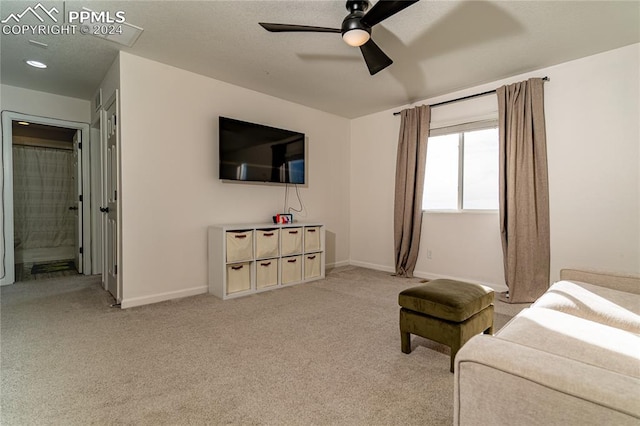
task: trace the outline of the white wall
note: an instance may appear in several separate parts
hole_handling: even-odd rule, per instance
[[[549,69],[552,81],[544,87],[549,98],[546,102],[550,189],[552,273],[564,267],[591,267],[615,271],[640,272],[640,83],[640,44],[630,46],[587,58]]]
[[[583,267],[636,273],[640,271],[640,187],[639,170],[640,158],[639,57],[640,45],[636,44],[600,54],[416,103],[429,104],[481,92],[532,77],[550,76],[551,81],[545,84],[545,101],[550,189],[551,247],[551,280],[559,279],[559,269],[566,267]],[[351,120],[351,263],[393,271],[393,199],[396,149],[400,119],[391,113],[403,107]],[[497,214],[424,214],[421,250],[415,275],[427,277],[444,276],[489,284],[505,290]],[[461,102],[445,107],[451,112],[456,110],[459,115],[468,114],[468,102]],[[447,121],[443,108],[433,109],[433,120]],[[489,112],[484,103],[477,113],[482,116]],[[492,100],[497,111],[496,97],[484,97]],[[426,258],[429,249],[433,258]]]
[[[218,115],[304,132],[308,138],[308,186],[299,190],[309,215],[301,220],[324,222],[327,226],[327,264],[347,264],[349,257],[349,120],[305,107],[122,52],[120,59],[122,163],[122,247],[123,307],[131,306],[207,291],[207,259],[206,228],[212,224],[266,222],[283,209],[284,186],[223,183],[218,179]],[[297,208],[293,189],[289,203]]]
[[[0,109],[9,111],[38,116],[85,123],[89,123],[90,119],[90,102],[86,100],[68,97],[11,86],[5,85],[0,85]]]

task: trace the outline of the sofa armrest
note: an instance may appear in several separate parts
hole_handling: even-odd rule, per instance
[[[583,282],[620,291],[636,294],[640,294],[640,275],[614,273],[588,270],[568,269],[562,269],[560,272],[560,280]]]
[[[640,387],[640,380],[587,364],[491,336],[484,335],[474,337],[462,347],[455,358],[454,392],[454,425],[503,424],[585,425],[608,424],[624,425],[631,424],[637,425],[640,419],[640,408],[637,397]]]

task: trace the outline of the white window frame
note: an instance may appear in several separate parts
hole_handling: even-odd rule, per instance
[[[498,128],[498,119],[483,120],[465,123],[457,125],[442,127],[431,129],[428,137],[454,134],[458,134],[458,180],[457,203],[456,209],[423,209],[423,213],[494,213],[499,211],[499,208],[493,209],[463,209],[464,185],[464,133],[472,131],[483,130]],[[427,155],[428,153],[428,145],[427,147]],[[424,190],[426,190],[426,184]]]

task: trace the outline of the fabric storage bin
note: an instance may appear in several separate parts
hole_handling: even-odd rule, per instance
[[[321,253],[315,253],[311,254],[304,255],[304,273],[305,279],[320,277],[321,273]]]
[[[281,259],[281,264],[282,284],[286,284],[291,283],[298,282],[302,280],[302,256],[293,256],[289,257],[285,257]]]
[[[258,229],[256,232],[256,259],[264,258],[277,257],[279,254],[279,229]]]
[[[292,228],[283,228],[281,231],[281,249],[282,255],[298,254],[302,253],[302,228],[296,227]]]
[[[252,289],[251,288],[251,262],[243,262],[245,263],[228,264],[226,273],[227,289],[226,293],[230,294]]]
[[[277,285],[278,283],[278,259],[267,259],[263,260],[256,261],[256,287],[259,289]]]
[[[316,226],[312,227],[304,227],[304,244],[305,252],[313,252],[321,250],[320,227]]]
[[[253,249],[253,230],[247,231],[230,231],[226,232],[226,262],[235,262],[252,259]]]

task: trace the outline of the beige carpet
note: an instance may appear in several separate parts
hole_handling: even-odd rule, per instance
[[[448,348],[414,336],[412,354],[401,354],[399,337],[397,295],[400,290],[418,284],[419,279],[409,280],[392,277],[387,273],[352,267],[335,269],[324,280],[223,302],[209,294],[126,310],[111,308],[112,298],[100,288],[99,277],[77,277],[21,283],[1,289],[1,421],[2,425],[47,424],[229,424],[308,425],[312,424],[383,425],[448,425],[452,423],[453,376],[449,371]],[[513,305],[497,304],[496,325],[500,327],[515,313]]]

